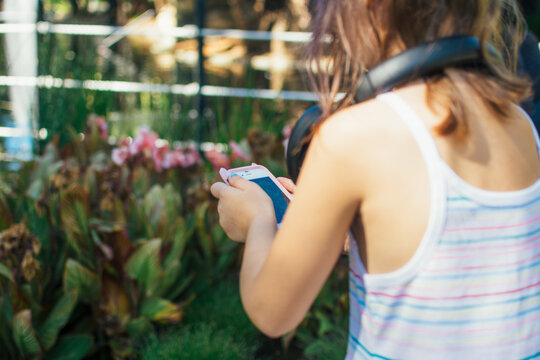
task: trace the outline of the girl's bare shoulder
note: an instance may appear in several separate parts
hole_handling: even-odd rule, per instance
[[[380,101],[375,100],[348,107],[338,112],[326,120],[314,138],[312,153],[319,159],[337,164],[337,168],[346,169],[351,186],[360,192],[358,197],[365,198],[376,187],[386,186],[389,180],[398,181],[395,176],[397,169],[405,171],[407,166],[418,158],[418,151],[412,136],[397,115]]]
[[[410,135],[397,114],[381,101],[375,99],[358,104],[353,105],[339,111],[326,120],[318,132],[315,137],[321,144],[330,149],[338,156],[345,156],[350,155],[352,151],[362,157],[372,158],[375,153],[380,153],[381,147],[384,147],[387,152],[394,148],[399,149],[401,141],[404,136]]]

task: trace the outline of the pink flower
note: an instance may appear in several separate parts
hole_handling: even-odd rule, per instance
[[[112,160],[116,165],[121,166],[126,162],[129,156],[129,148],[125,146],[121,146],[121,147],[113,149],[112,154]]]
[[[106,120],[103,116],[99,116],[95,114],[90,114],[88,117],[87,122],[87,126],[91,128],[95,126],[98,130],[99,134],[102,139],[107,139],[108,137],[108,125]]]
[[[108,137],[108,125],[104,117],[100,116],[98,117],[97,118],[97,124],[100,136],[103,139],[107,139]]]
[[[231,160],[238,159],[246,161],[250,161],[250,156],[245,153],[242,149],[240,145],[234,141],[229,141],[229,145],[231,149]]]
[[[187,151],[180,149],[176,149],[168,152],[165,155],[163,164],[165,169],[166,168],[181,167],[186,168],[201,162],[201,159],[197,152]]]
[[[117,147],[123,147],[121,146],[128,147],[128,149],[130,145],[132,140],[128,137],[122,137],[116,142]]]
[[[181,166],[185,168],[185,167],[189,167],[198,164],[202,161],[198,153],[199,152],[189,152],[184,154],[183,162],[179,165]]]
[[[229,157],[225,154],[218,151],[214,149],[208,151],[206,151],[205,154],[206,157],[216,171],[223,167],[224,168],[229,168],[230,166],[230,161]]]
[[[284,148],[285,154],[287,151],[288,145],[290,136],[292,132],[292,127],[291,127],[287,125],[282,130],[282,134],[284,138],[282,144]]]
[[[158,138],[157,134],[149,130],[148,126],[141,126],[139,130],[139,134],[135,137],[133,141],[130,145],[130,155],[136,155],[143,151],[147,155],[152,154],[154,150],[156,141]]]
[[[292,132],[292,127],[288,125],[286,125],[282,130],[282,136],[285,138],[289,138]]]
[[[154,147],[152,150],[152,157],[156,171],[160,172],[163,170],[164,166],[165,157],[169,151],[169,146],[167,145],[163,145],[165,146],[158,147]]]

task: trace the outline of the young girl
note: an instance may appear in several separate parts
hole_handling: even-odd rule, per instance
[[[528,95],[528,84],[511,73],[520,32],[517,5],[509,0],[314,0],[313,39],[308,48],[314,71],[312,75],[326,119],[314,132],[294,195],[278,232],[270,198],[256,184],[238,177],[231,178],[231,186],[216,182],[211,189],[218,202],[221,225],[233,241],[246,242],[240,277],[240,289],[244,308],[256,326],[268,336],[279,337],[300,323],[334,266],[350,232],[350,324],[347,358],[458,359],[511,359],[540,357],[540,182],[539,139],[524,112],[516,105]],[[506,66],[486,53],[487,68],[448,68],[442,73],[396,89],[359,104],[351,105],[351,96],[335,101],[340,90],[352,95],[365,70],[417,44],[457,34],[479,37],[483,47],[489,42],[509,60]]]

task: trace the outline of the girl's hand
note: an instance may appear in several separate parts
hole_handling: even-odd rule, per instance
[[[280,183],[289,193],[294,194],[296,187],[296,186],[292,180],[288,178],[282,177],[277,177],[277,179]]]
[[[259,221],[276,223],[272,200],[258,185],[239,176],[235,176],[229,180],[231,187],[222,182],[218,182],[213,184],[210,189],[212,195],[219,200],[217,208],[220,220],[220,224],[230,239],[241,243],[245,241],[249,230],[252,224]]]

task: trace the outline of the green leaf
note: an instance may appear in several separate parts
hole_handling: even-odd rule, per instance
[[[172,299],[174,299],[180,295],[191,283],[195,277],[195,273],[191,273],[190,275],[184,276],[182,280],[178,281],[175,286],[172,286],[167,295],[167,298]]]
[[[44,322],[40,327],[38,333],[43,345],[46,350],[50,349],[55,343],[60,331],[68,321],[75,306],[77,299],[77,295],[76,291],[70,291],[72,292],[65,293],[58,301],[53,308]]]
[[[15,342],[18,348],[24,356],[40,354],[42,351],[31,322],[31,313],[28,309],[20,312],[15,315],[12,322],[13,336]]]
[[[78,334],[76,335],[66,335],[61,337],[56,345],[45,355],[44,360],[78,360],[84,358],[93,345],[94,341],[92,335]]]
[[[161,239],[154,239],[147,242],[136,250],[130,257],[125,266],[126,274],[131,278],[137,281],[144,293],[147,297],[153,296],[152,295],[159,284],[159,279],[162,275],[162,271],[159,259],[159,255],[161,244]]]
[[[150,321],[145,317],[140,317],[129,321],[126,325],[126,329],[129,334],[131,338],[136,338],[149,333],[149,332],[153,331],[153,327]]]
[[[322,312],[320,311],[316,311],[315,313],[315,317],[319,320],[319,324],[318,335],[322,336],[326,333],[332,331],[334,327],[334,325],[329,317]]]
[[[62,225],[70,242],[70,243],[79,255],[88,255],[88,251],[91,249],[90,245],[91,241],[88,235],[88,221],[90,213],[89,206],[88,191],[83,185],[74,184],[68,188],[61,198],[61,217]]]
[[[8,323],[11,323],[14,316],[14,311],[11,296],[12,295],[8,292],[9,293],[3,293],[2,296],[2,307],[1,309],[5,318]]]
[[[43,182],[41,179],[35,179],[37,180],[33,181],[27,190],[26,195],[32,199],[34,200],[38,199],[38,198],[42,192],[44,187]]]
[[[13,283],[15,283],[15,281],[13,277],[12,271],[4,265],[5,264],[0,263],[0,276],[2,276],[6,278],[12,282]]]
[[[182,207],[182,203],[180,193],[176,189],[171,183],[167,183],[164,188],[163,192],[165,196],[165,200],[168,214],[177,214],[181,213]]]
[[[174,260],[164,271],[161,280],[158,287],[156,288],[155,295],[160,296],[164,296],[169,289],[172,285],[178,282],[182,267],[179,260]]]
[[[2,354],[4,358],[16,358],[18,353],[19,353],[13,340],[13,334],[11,326],[10,327],[11,322],[8,318],[6,314],[0,311],[0,344],[2,344]],[[5,294],[2,296],[0,296],[0,310],[4,308],[4,304],[7,300]],[[13,316],[11,314],[10,320]]]
[[[141,306],[141,315],[153,321],[165,323],[176,323],[180,321],[183,317],[184,313],[179,306],[167,300],[159,298],[152,298],[144,301]]]
[[[199,206],[196,211],[195,225],[199,239],[199,243],[203,251],[204,257],[207,262],[213,262],[213,257],[215,245],[214,242],[207,229],[206,222],[206,215],[210,202],[206,201]]]
[[[164,259],[163,264],[164,268],[168,267],[170,263],[176,260],[179,260],[182,255],[188,240],[186,225],[185,221],[182,217],[178,217],[175,222],[170,239],[172,243],[171,247]]]
[[[63,288],[66,293],[75,291],[78,295],[78,300],[88,303],[96,299],[100,292],[101,284],[98,276],[74,260],[72,259],[68,259],[65,266],[63,278]]]
[[[133,185],[132,189],[133,193],[137,198],[141,198],[147,193],[150,186],[150,177],[148,171],[142,167],[138,167],[133,170]]]
[[[144,213],[146,217],[147,221],[147,229],[149,237],[154,237],[158,236],[159,229],[162,222],[167,220],[168,213],[166,212],[165,195],[162,187],[158,185],[154,185],[146,195],[143,202]]]

